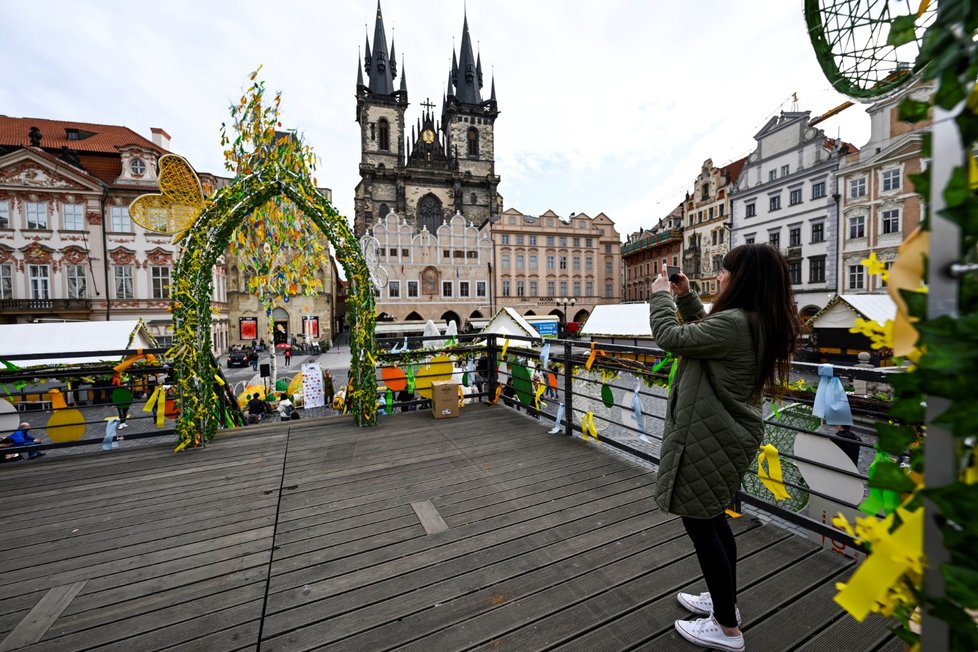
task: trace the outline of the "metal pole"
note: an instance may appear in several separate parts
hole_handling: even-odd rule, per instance
[[[963,107],[963,102],[949,112],[936,106],[933,110],[930,215],[930,247],[928,265],[928,320],[947,315],[956,317],[958,308],[958,283],[950,274],[951,265],[960,261],[960,234],[958,226],[940,215],[946,205],[943,193],[954,169],[965,162],[965,155],[954,118]],[[950,406],[947,399],[928,395],[926,414],[927,438],[924,461],[925,487],[932,489],[952,484],[958,476],[954,440],[948,428],[937,423],[937,418]],[[931,500],[925,500],[924,549],[926,564],[923,583],[924,593],[933,598],[944,597],[945,585],[939,567],[951,559],[944,545],[937,506]],[[948,650],[949,642],[948,624],[925,610],[922,614],[921,645],[924,651]]]
[[[573,348],[573,344],[569,341],[564,341],[564,359],[565,363],[564,370],[564,404],[565,434],[569,437],[573,435],[573,403],[572,399],[573,391],[573,366],[572,362]]]

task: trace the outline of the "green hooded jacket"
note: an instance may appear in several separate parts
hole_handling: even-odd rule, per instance
[[[650,306],[650,323],[653,337],[660,348],[679,356],[679,366],[668,399],[655,495],[656,504],[669,513],[696,518],[713,518],[732,505],[742,477],[758,452],[763,430],[760,402],[750,397],[758,375],[759,352],[754,344],[746,312],[737,308],[707,317],[699,297],[692,292],[674,302],[672,295],[664,291],[653,295]]]

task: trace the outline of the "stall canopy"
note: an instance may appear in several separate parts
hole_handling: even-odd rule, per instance
[[[523,317],[515,310],[510,307],[503,307],[499,311],[480,332],[480,334],[513,335],[535,338],[539,338],[540,336],[536,329]]]
[[[807,324],[815,328],[843,328],[847,329],[854,326],[856,317],[875,321],[882,325],[888,320],[894,320],[896,313],[896,306],[890,296],[885,294],[848,294],[837,295],[820,311],[809,320]]]
[[[651,338],[649,303],[630,303],[624,304],[596,305],[579,333],[583,336],[613,336]]]
[[[155,348],[156,343],[141,320],[117,321],[63,322],[0,325],[0,361],[10,355],[37,354],[34,358],[16,360],[15,365],[21,368],[60,365],[75,365],[120,360],[123,356],[60,358],[47,357],[53,353],[65,353]]]

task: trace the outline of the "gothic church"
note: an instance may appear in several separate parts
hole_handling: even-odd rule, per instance
[[[436,119],[431,101],[422,102],[423,113],[407,134],[405,113],[409,104],[405,70],[401,71],[399,85],[394,89],[398,74],[394,43],[389,49],[379,1],[372,45],[368,39],[362,68],[357,68],[357,119],[361,133],[360,181],[355,192],[355,232],[359,236],[393,210],[416,230],[435,234],[439,226],[457,212],[477,226],[498,220],[502,199],[497,190],[500,179],[495,173],[493,129],[498,112],[493,79],[489,99],[483,99],[483,73],[481,55],[474,55],[466,17],[463,21],[461,46],[457,57],[454,49],[440,119]]]

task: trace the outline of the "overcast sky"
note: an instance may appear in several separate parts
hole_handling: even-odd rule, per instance
[[[791,109],[790,95],[797,91],[799,108],[819,115],[844,101],[822,76],[806,33],[801,0],[768,0],[664,2],[655,0],[467,0],[470,34],[481,50],[486,96],[494,73],[500,114],[496,122],[495,153],[504,207],[535,215],[550,209],[560,215],[605,212],[624,236],[665,216],[684,195],[707,157],[720,166],[752,151],[753,136],[771,114]],[[247,84],[247,74],[261,63],[269,91],[282,90],[284,124],[302,132],[321,158],[317,181],[332,189],[336,209],[353,219],[353,192],[358,180],[359,128],[355,121],[355,80],[367,23],[372,41],[376,0],[212,0],[145,2],[127,0],[3,2],[0,11],[0,40],[8,57],[0,88],[0,114],[125,125],[149,138],[151,127],[163,127],[172,137],[171,150],[188,158],[197,170],[224,174],[219,129],[231,102]],[[460,45],[464,8],[462,0],[382,0],[389,43],[392,29],[400,72],[406,71],[409,95],[408,124],[414,123],[427,96],[440,106],[454,46]],[[869,136],[869,118],[858,104],[821,125],[827,133],[861,146]]]

